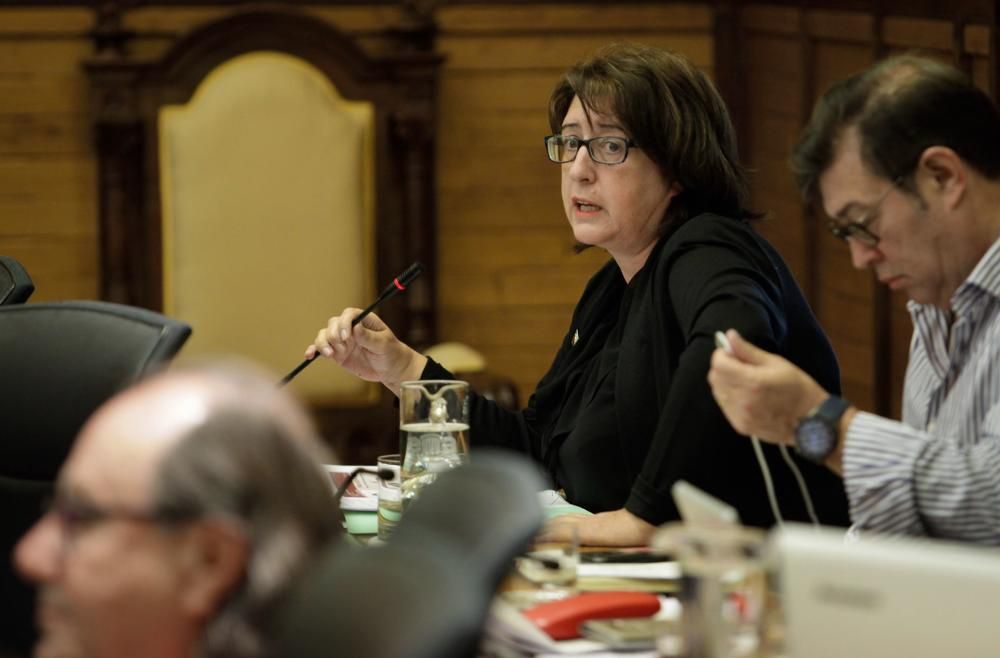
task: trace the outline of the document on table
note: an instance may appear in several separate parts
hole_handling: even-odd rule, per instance
[[[675,561],[656,562],[621,563],[611,562],[593,563],[581,562],[577,567],[577,578],[615,578],[645,580],[675,580],[681,577],[680,565]]]

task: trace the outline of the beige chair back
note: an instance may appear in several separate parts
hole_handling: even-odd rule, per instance
[[[195,331],[185,350],[185,359],[222,352],[243,354],[283,374],[294,366],[327,317],[349,305],[363,307],[377,293],[374,273],[375,207],[375,111],[372,103],[345,100],[322,72],[298,57],[273,51],[255,51],[226,60],[205,77],[187,104],[162,107],[159,118],[163,262],[163,312],[191,324]],[[359,381],[324,359],[296,379],[296,390],[317,404],[369,404],[377,394],[373,385]]]

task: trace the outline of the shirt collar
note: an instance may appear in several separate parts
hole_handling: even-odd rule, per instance
[[[981,303],[982,295],[987,295],[1000,300],[1000,239],[997,239],[989,248],[966,279],[959,287],[951,298],[951,307],[958,316],[964,315],[971,305]],[[909,300],[907,304],[908,309],[913,316],[935,309],[946,315],[944,311],[932,305],[923,305]]]
[[[1000,298],[1000,238],[990,246],[990,247],[977,264],[969,276],[956,292],[954,299],[958,300],[968,288],[972,286],[994,297]]]

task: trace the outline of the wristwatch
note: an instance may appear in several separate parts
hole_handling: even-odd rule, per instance
[[[851,406],[849,402],[839,397],[831,396],[811,411],[804,417],[800,419],[795,429],[795,442],[798,452],[804,457],[816,463],[822,463],[836,448],[839,436],[839,426],[840,420],[845,411]]]

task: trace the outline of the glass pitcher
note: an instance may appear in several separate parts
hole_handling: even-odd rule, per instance
[[[469,433],[468,404],[468,382],[449,380],[422,380],[402,383],[400,387],[400,451],[402,455],[401,478],[402,507],[404,511],[424,487],[432,483],[438,474],[467,462]]]

